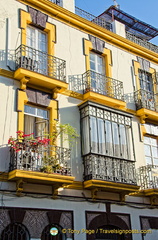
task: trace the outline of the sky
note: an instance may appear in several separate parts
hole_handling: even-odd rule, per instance
[[[120,5],[120,9],[138,19],[145,22],[146,23],[153,26],[153,27],[158,28],[158,0],[116,0],[116,2]],[[80,8],[96,16],[97,16],[103,12],[112,5],[114,5],[114,1],[112,0],[75,0],[75,5]],[[158,35],[157,37],[151,40],[152,43],[158,45]]]

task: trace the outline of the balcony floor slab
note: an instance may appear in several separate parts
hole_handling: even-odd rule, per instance
[[[43,87],[49,89],[59,88],[58,92],[62,92],[66,90],[68,88],[68,84],[60,80],[54,79],[56,78],[46,76],[36,72],[31,71],[27,69],[21,68],[20,68],[15,71],[14,76],[15,79],[21,80],[26,77],[27,77],[28,83],[36,86]]]
[[[76,177],[71,176],[63,175],[55,173],[51,173],[37,172],[21,170],[20,170],[17,169],[10,172],[9,172],[8,176],[8,180],[13,181],[17,181],[20,179],[21,179],[26,182],[31,183],[40,183],[48,185],[59,184],[64,184],[68,185],[73,183],[75,178]]]

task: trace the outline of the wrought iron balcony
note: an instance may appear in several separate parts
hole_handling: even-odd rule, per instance
[[[63,1],[61,0],[49,0],[49,1],[54,3],[62,7],[63,5]]]
[[[75,75],[69,76],[69,78],[70,90],[84,94],[85,93],[90,91],[94,92],[123,101],[124,99],[123,94],[124,96],[123,87],[123,83],[120,81],[112,78],[106,77],[106,76],[90,70],[89,70],[83,74],[79,75]]]
[[[137,172],[138,184],[140,185],[142,190],[151,189],[158,189],[158,165],[148,165],[140,167],[139,168]]]
[[[87,19],[87,20],[92,22],[100,26],[109,30],[110,31],[112,31],[112,24],[106,21],[104,21],[106,20],[100,17],[97,17],[77,7],[75,7],[75,13],[83,18]]]
[[[153,94],[155,93],[147,91],[145,90],[141,89],[135,92],[134,93],[134,97],[136,105],[137,110],[142,109],[140,108],[145,108],[149,110],[152,110],[158,112],[158,94]]]
[[[50,145],[43,146],[39,144],[40,145],[36,145],[28,144],[30,143],[26,141],[24,142],[19,142],[18,145],[18,151],[17,151],[11,147],[10,150],[10,166],[9,171],[15,170],[19,170],[32,171],[38,172],[55,173],[63,175],[71,176],[70,152],[70,149],[63,148],[61,147]]]
[[[126,38],[131,41],[148,49],[157,53],[158,53],[158,46],[155,45],[147,41],[135,36],[135,35],[128,32],[126,32]]]
[[[34,72],[42,74],[51,78],[53,78],[61,81],[66,82],[66,61],[50,55],[45,52],[40,51],[30,47],[24,45],[20,45],[15,51],[16,71],[18,68],[22,68],[33,71]]]
[[[102,156],[97,154],[91,154],[84,157],[84,180],[91,180],[91,179],[107,181],[121,183],[131,184],[135,185],[137,184],[136,180],[135,163],[131,161],[127,160],[118,159],[113,157]]]

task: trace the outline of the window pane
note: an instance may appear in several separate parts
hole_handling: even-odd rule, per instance
[[[89,125],[89,119],[90,118],[87,117],[83,118],[82,123],[82,151],[83,155],[89,153],[90,151],[90,145],[89,132],[89,128],[90,130]]]
[[[112,125],[113,138],[114,152],[114,156],[120,157],[120,150],[119,137],[118,128],[118,124],[113,122]]]
[[[148,145],[143,146],[145,147],[145,155],[147,156],[151,156],[151,147]]]
[[[123,158],[127,158],[128,154],[127,144],[126,131],[125,126],[123,125],[118,126],[120,127],[120,138],[121,150],[121,154]]]
[[[158,158],[158,148],[156,147],[152,147],[152,156],[156,158]]]
[[[98,153],[98,146],[97,131],[97,125],[96,118],[94,117],[90,117],[90,124],[91,138],[91,146],[92,152]]]
[[[44,109],[37,108],[37,116],[39,116],[45,119],[48,119],[48,111],[46,110],[42,110]]]
[[[99,153],[104,154],[106,153],[105,148],[105,134],[104,125],[104,121],[102,119],[98,119],[98,133],[99,147]]]
[[[144,137],[144,143],[149,144],[150,144],[150,138],[148,137]]]
[[[26,105],[24,107],[24,112],[27,113],[34,115],[36,115],[36,108]]]
[[[24,130],[25,134],[29,134],[34,133],[35,135],[35,117],[27,115],[25,115],[24,118]]]
[[[38,34],[38,50],[42,51],[43,52],[47,52],[47,41],[46,34],[39,31]]]
[[[113,154],[113,148],[112,139],[112,135],[111,122],[109,121],[105,121],[106,135],[106,151],[109,156],[112,156]]]
[[[90,62],[90,69],[94,71],[96,71],[95,64],[94,62]]]
[[[36,41],[35,36],[35,29],[30,27],[27,27],[27,46],[34,48],[35,48]]]
[[[47,139],[48,135],[47,137],[48,131],[48,121],[46,120],[44,120],[40,118],[36,118],[35,127],[35,135],[36,133],[35,137],[39,137],[43,138],[41,137],[46,137]]]
[[[156,165],[158,165],[158,158],[154,158],[153,160],[153,164]]]
[[[145,157],[146,161],[146,164],[152,164],[152,160],[151,157]]]

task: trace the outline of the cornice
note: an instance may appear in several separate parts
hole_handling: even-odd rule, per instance
[[[158,54],[135,43],[112,32],[99,26],[94,23],[83,18],[47,0],[17,0],[21,2],[29,5],[44,12],[54,18],[67,24],[77,28],[87,33],[93,34],[94,35],[102,39],[107,42],[123,49],[130,52],[140,56],[156,63],[158,63]]]

